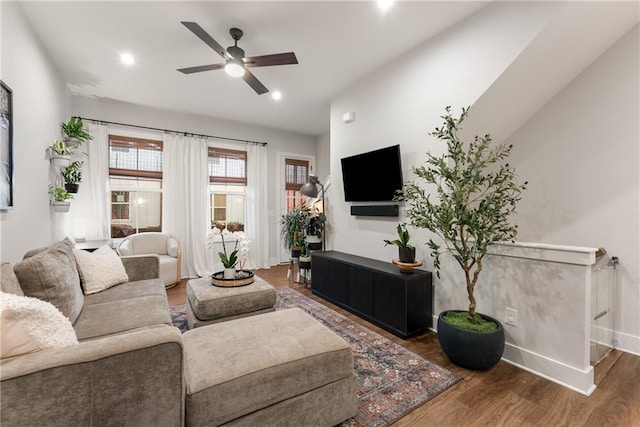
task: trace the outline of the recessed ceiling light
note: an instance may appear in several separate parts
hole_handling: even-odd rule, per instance
[[[132,65],[135,63],[135,59],[132,54],[126,53],[125,53],[120,56],[120,58],[121,62],[126,65]]]
[[[389,9],[394,2],[394,0],[377,0],[378,7],[384,12],[385,11]]]
[[[271,96],[273,97],[271,98],[277,101],[281,99],[282,97],[282,93],[279,91],[274,91]]]

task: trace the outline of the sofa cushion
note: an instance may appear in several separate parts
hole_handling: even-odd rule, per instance
[[[162,296],[152,295],[128,299],[86,305],[74,326],[78,339],[83,340],[130,331],[134,329],[163,324],[172,325],[166,294]]]
[[[9,263],[2,263],[0,267],[1,268],[0,275],[0,291],[10,293],[17,295],[25,295],[20,285],[12,265]]]
[[[93,252],[75,249],[73,251],[77,264],[85,294],[93,294],[122,283],[128,282],[129,279],[122,262],[114,250],[108,245],[104,245]]]
[[[59,309],[72,323],[76,321],[82,309],[84,297],[80,285],[80,281],[75,259],[73,255],[73,244],[68,238],[55,243],[42,251],[15,264],[14,269],[25,295],[37,298],[51,303]]]
[[[166,292],[164,284],[160,279],[149,279],[124,283],[107,289],[101,292],[85,296],[84,306],[104,303],[150,296],[166,297]]]
[[[75,332],[71,323],[57,308],[50,303],[36,298],[21,296],[10,293],[0,292],[1,330],[1,345],[0,350],[1,358],[6,358],[37,351],[50,347],[58,347],[77,344],[78,342]]]

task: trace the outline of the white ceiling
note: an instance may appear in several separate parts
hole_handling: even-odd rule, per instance
[[[374,1],[181,1],[177,2],[161,1],[68,1],[21,2],[24,13],[53,60],[72,93],[114,99],[142,105],[233,120],[315,135],[328,133],[330,100],[336,94],[365,75],[438,34],[487,4],[482,1],[398,1],[384,14]],[[282,101],[274,102],[268,94],[258,95],[241,79],[233,79],[220,70],[185,75],[175,70],[179,68],[223,62],[219,56],[179,22],[195,21],[224,47],[233,45],[228,29],[236,26],[245,32],[239,43],[248,56],[294,51],[300,64],[252,69],[253,74],[271,91],[278,90],[283,93]],[[138,60],[132,68],[119,63],[119,54],[130,51]]]

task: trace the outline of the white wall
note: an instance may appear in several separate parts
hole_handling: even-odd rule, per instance
[[[323,183],[327,177],[330,173],[330,132],[325,134],[321,135],[317,138],[317,152],[315,166],[316,164],[316,169],[314,172],[319,178]]]
[[[66,214],[54,214],[49,205],[48,187],[49,183],[49,163],[45,155],[45,149],[60,137],[60,123],[68,120],[70,95],[53,64],[24,18],[18,4],[13,2],[1,2],[1,68],[0,77],[13,91],[14,189],[14,209],[0,213],[1,254],[0,259],[7,262],[19,261],[27,250],[46,245],[59,238]]]
[[[254,141],[267,142],[268,157],[269,223],[269,253],[271,259],[276,260],[280,241],[276,228],[280,218],[279,196],[282,191],[277,174],[279,170],[277,152],[284,152],[295,153],[306,156],[312,156],[316,154],[317,137],[215,118],[151,108],[104,98],[93,98],[81,96],[73,96],[72,113],[83,117],[107,121],[143,126],[211,135]],[[232,142],[221,140],[221,144],[233,146]],[[142,131],[144,133],[153,134],[153,131]]]
[[[513,155],[519,175],[531,183],[519,208],[520,241],[596,247],[602,246],[628,264],[619,273],[618,341],[622,350],[637,353],[640,333],[640,304],[638,271],[640,232],[638,121],[640,115],[638,107],[638,29],[616,44],[614,39],[595,56],[582,73],[564,68],[562,80],[572,71],[575,80],[568,80],[548,94],[547,100],[515,126],[516,132],[509,139],[515,146]],[[567,14],[563,6],[537,3],[501,2],[491,4],[452,29],[401,59],[377,71],[333,99],[331,107],[331,197],[332,249],[381,260],[391,260],[396,254],[394,248],[384,247],[383,239],[393,238],[396,224],[405,220],[403,208],[399,218],[352,217],[343,196],[340,157],[397,143],[401,145],[404,179],[412,179],[411,166],[423,164],[427,150],[436,155],[444,150],[442,144],[426,135],[440,125],[445,106],[451,105],[458,114],[462,106],[472,105],[498,81],[513,61],[540,56],[540,34],[550,43],[547,23],[554,21],[552,33],[559,37],[557,16],[591,22],[593,9]],[[464,304],[465,296],[455,278],[448,275],[434,282],[434,314],[450,307],[445,303],[453,301]],[[555,85],[561,80],[546,72],[553,56],[540,63],[533,61],[527,64],[526,85],[538,66],[545,70],[545,79],[532,82],[542,86],[540,91],[549,92],[546,84]],[[412,238],[427,269],[433,268],[425,243],[430,236],[423,230],[412,230]],[[529,324],[526,338],[516,344],[520,350],[536,352],[531,345],[547,338],[544,330],[531,329]],[[504,306],[514,302],[501,299],[478,309],[504,321]],[[497,122],[502,115],[502,105],[483,105],[483,113]],[[357,119],[351,124],[342,123],[342,114],[353,110]],[[493,283],[490,292],[508,295],[509,290]],[[526,55],[529,44],[535,44],[536,54]],[[585,359],[570,352],[571,363]],[[509,70],[510,84],[517,81],[517,74]],[[572,10],[580,9],[581,3],[571,3]],[[565,362],[560,356],[552,363],[559,365]],[[576,364],[575,368],[589,375],[583,367]],[[516,99],[510,108],[521,108]],[[521,294],[516,301],[528,301]],[[587,57],[589,52],[582,52],[581,59]],[[492,131],[486,127],[481,134]]]
[[[616,319],[620,348],[640,355],[640,133],[638,121],[640,116],[639,98],[640,90],[640,33],[637,25],[538,112],[506,141],[514,145],[512,160],[520,176],[529,180],[529,187],[519,207],[520,240],[605,248],[610,256],[619,256]]]
[[[367,218],[350,216],[350,206],[344,202],[340,158],[350,155],[395,144],[401,144],[404,179],[411,179],[411,168],[424,162],[426,151],[442,152],[443,146],[427,135],[441,122],[440,118],[446,105],[452,105],[458,114],[460,108],[474,103],[542,29],[557,5],[538,3],[500,2],[489,5],[445,33],[415,49],[409,54],[372,74],[331,101],[331,188],[328,192],[332,201],[329,213],[332,230],[330,238],[334,249],[383,260],[391,260],[396,254],[393,247],[384,247],[383,239],[393,238],[397,221],[403,221],[402,212],[400,218]],[[342,123],[342,114],[355,111],[355,121],[348,124]],[[417,244],[418,258],[424,258],[430,269],[424,245]],[[414,231],[415,242],[426,242],[426,232]],[[383,171],[365,171],[369,173],[383,173]]]

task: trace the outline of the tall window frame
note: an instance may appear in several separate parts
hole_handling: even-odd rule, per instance
[[[209,194],[209,204],[211,223],[211,229],[216,228],[220,230],[226,229],[231,232],[238,231],[245,231],[246,215],[247,160],[247,151],[210,146],[208,150]]]
[[[300,191],[301,188],[308,179],[310,168],[310,160],[285,157],[284,162],[284,171],[286,210],[287,213],[291,211],[295,206],[300,206],[306,202],[306,198]]]
[[[134,137],[123,135],[109,134],[109,164],[110,206],[111,238],[121,238],[131,234],[145,232],[162,231],[162,160],[163,142],[159,140]]]

